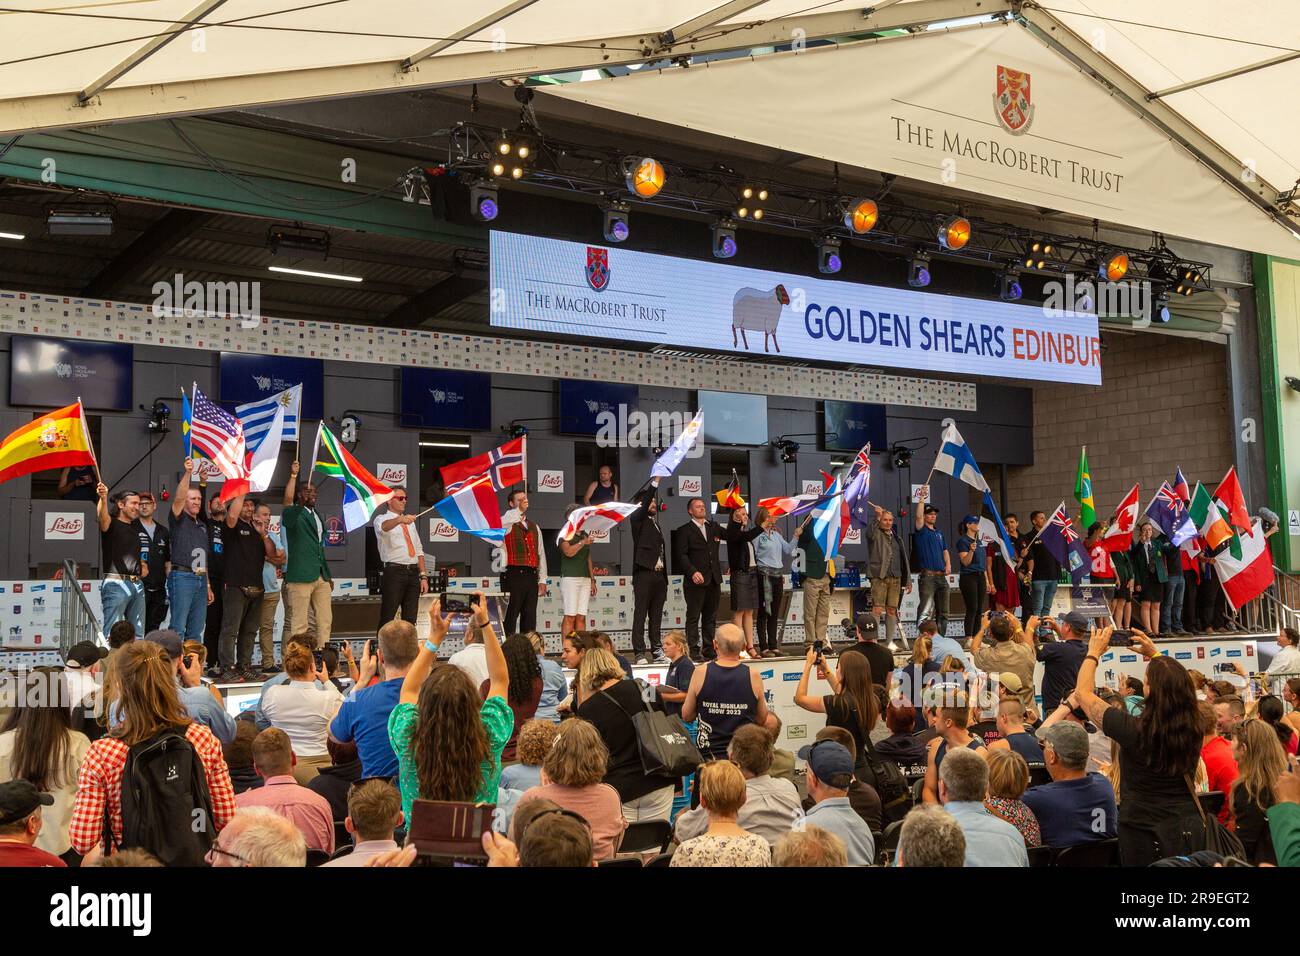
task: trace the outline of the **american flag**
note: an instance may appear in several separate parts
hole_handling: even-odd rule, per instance
[[[248,477],[245,441],[242,425],[238,418],[218,406],[205,396],[195,384],[190,426],[191,448],[210,460],[227,479],[246,482]],[[228,488],[223,490],[223,499],[227,497]]]

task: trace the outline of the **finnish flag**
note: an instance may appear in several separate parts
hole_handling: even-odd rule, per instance
[[[941,441],[941,447],[935,461],[934,470],[948,474],[979,490],[986,492],[990,490],[970,450],[954,424],[950,423],[944,429]]]

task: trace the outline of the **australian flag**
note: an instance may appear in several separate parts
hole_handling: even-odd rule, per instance
[[[1040,532],[1039,539],[1060,564],[1068,571],[1074,584],[1078,586],[1091,570],[1090,558],[1079,535],[1075,530],[1064,502],[1062,502],[1048,520]]]
[[[1183,501],[1167,482],[1163,482],[1145,512],[1175,547],[1180,547],[1183,543],[1197,534],[1197,530]]]
[[[850,469],[844,491],[844,501],[848,508],[852,519],[860,526],[865,527],[874,517],[874,509],[868,499],[870,488],[870,444],[868,443],[858,452]]]

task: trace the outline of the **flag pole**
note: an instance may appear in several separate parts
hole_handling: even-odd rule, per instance
[[[426,514],[435,509],[436,505],[431,505],[430,507],[419,513],[413,516],[413,520],[421,517]]]
[[[77,401],[79,418],[85,439],[91,455],[97,484],[103,484],[93,443],[88,427],[84,408],[81,397],[78,396]]]

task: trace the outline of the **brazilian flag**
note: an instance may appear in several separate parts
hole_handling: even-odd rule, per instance
[[[1090,526],[1096,521],[1096,516],[1092,485],[1086,455],[1086,446],[1082,446],[1074,488],[1074,496],[1080,505],[1080,528],[1085,533]]]

